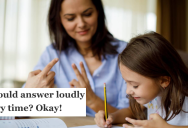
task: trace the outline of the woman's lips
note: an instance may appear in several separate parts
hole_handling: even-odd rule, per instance
[[[89,30],[86,30],[78,32],[80,35],[84,35],[88,33]]]

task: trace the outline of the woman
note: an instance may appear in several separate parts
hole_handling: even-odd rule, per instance
[[[52,0],[51,3],[48,16],[48,22],[51,40],[53,42],[52,45],[48,46],[42,55],[38,63],[35,67],[33,72],[31,72],[27,80],[25,87],[33,87],[33,85],[37,85],[34,87],[53,87],[54,83],[60,88],[74,87],[81,88],[86,88],[86,106],[87,104],[86,111],[87,115],[92,116],[99,110],[104,109],[103,96],[103,83],[107,83],[108,112],[113,112],[121,108],[128,107],[128,99],[126,99],[126,94],[124,94],[126,88],[125,83],[121,76],[118,66],[117,62],[118,54],[126,47],[126,43],[118,40],[113,37],[109,32],[106,27],[105,22],[105,16],[101,0]],[[58,57],[60,62],[54,59]],[[58,63],[55,65],[56,61]]]

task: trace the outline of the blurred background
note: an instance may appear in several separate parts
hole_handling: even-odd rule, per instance
[[[50,43],[48,32],[47,23],[47,16],[50,0],[0,0],[0,87],[21,87],[26,80],[30,71],[31,71],[38,61],[40,56],[45,49]],[[168,40],[169,40],[178,51],[186,64],[188,64],[188,5],[188,0],[102,0],[105,8],[106,17],[107,21],[107,25],[110,32],[117,38],[128,42],[130,38],[140,33],[151,31],[155,31],[161,34]]]

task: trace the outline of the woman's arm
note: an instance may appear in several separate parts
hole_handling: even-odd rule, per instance
[[[98,112],[100,110],[104,110],[104,101],[95,94],[91,88],[89,81],[87,77],[85,69],[83,63],[81,61],[80,65],[81,71],[81,74],[74,63],[72,66],[72,67],[75,73],[78,80],[78,81],[74,79],[70,82],[69,83],[73,88],[74,86],[78,88],[86,88],[86,105],[90,108],[96,112]],[[107,104],[109,114],[110,113],[112,113],[118,110],[118,109],[114,107],[109,104]]]
[[[48,45],[40,57],[39,61],[38,62],[34,68],[32,72],[29,73],[26,83],[23,86],[23,88],[50,88],[54,87],[54,82],[55,72],[54,68],[56,67],[54,66],[57,62],[58,64],[58,55],[57,57],[56,52],[53,48],[51,44],[49,47]],[[55,58],[57,59],[54,59]]]
[[[93,93],[90,99],[89,98],[87,102],[86,100],[86,105],[90,108],[96,112],[98,112],[100,110],[104,110],[104,101],[93,92]],[[111,113],[112,113],[118,110],[118,109],[114,107],[109,104],[107,104],[108,112]]]
[[[53,66],[57,63],[58,59],[57,57],[56,59],[54,59],[48,64],[46,66],[41,72],[41,70],[37,70],[30,72],[28,78],[24,87],[25,88],[50,88],[54,87],[54,80],[55,72],[51,71],[50,71]]]

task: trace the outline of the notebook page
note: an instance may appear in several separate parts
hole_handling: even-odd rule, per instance
[[[15,119],[15,116],[0,116],[0,120],[11,120]]]
[[[83,126],[71,127],[68,128],[101,128],[96,125],[84,125],[86,126]],[[113,128],[123,128],[125,127],[115,126],[110,127]]]
[[[10,120],[0,120],[0,128],[67,128],[66,124],[60,119],[56,118],[46,118],[44,119],[26,119]]]

